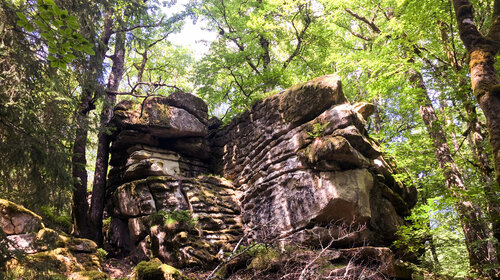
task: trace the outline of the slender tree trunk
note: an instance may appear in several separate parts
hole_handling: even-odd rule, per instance
[[[492,225],[492,229],[493,235],[497,241],[495,243],[495,248],[497,261],[500,261],[500,197],[496,181],[491,177],[493,170],[490,166],[488,155],[485,150],[484,144],[485,140],[481,131],[481,126],[477,118],[477,114],[474,106],[470,103],[465,105],[468,118],[469,136],[472,152],[474,159],[478,164],[480,170],[483,176],[482,176],[487,203],[487,209]]]
[[[434,264],[433,266],[435,271],[441,271],[442,267],[439,260],[436,248],[434,241],[433,235],[430,235],[428,238],[429,245],[431,253],[431,254]],[[428,225],[429,229],[430,227],[430,222]]]
[[[452,157],[450,149],[447,142],[446,135],[442,128],[435,111],[430,100],[421,74],[413,70],[410,74],[410,80],[414,83],[416,87],[422,90],[422,98],[419,112],[423,119],[433,143],[435,156],[439,166],[443,170],[446,183],[448,189],[457,199],[455,206],[465,237],[465,242],[469,255],[469,261],[472,269],[483,274],[483,266],[493,263],[489,257],[487,241],[489,237],[488,227],[481,218],[481,210],[465,198],[463,193],[466,189],[464,182],[457,166]]]
[[[89,206],[87,200],[87,187],[86,154],[86,144],[88,132],[88,112],[94,108],[91,100],[92,96],[92,91],[85,92],[75,119],[77,125],[74,143],[73,145],[72,168],[72,172],[74,183],[72,202],[73,236],[82,237],[87,237],[89,233],[89,224],[87,214]]]
[[[106,179],[108,166],[110,141],[107,127],[112,117],[114,107],[116,100],[116,95],[106,92],[103,106],[100,117],[100,124],[98,136],[98,146],[95,167],[94,179],[92,193],[90,213],[90,219],[92,227],[92,234],[91,238],[100,245],[103,243],[102,222],[104,207],[106,187]],[[116,38],[114,54],[112,58],[113,63],[111,72],[108,81],[107,89],[110,91],[118,91],[119,85],[124,73],[125,47],[125,33],[121,32],[116,34]]]
[[[446,108],[449,108],[448,103],[447,105],[446,100],[440,100],[441,112],[447,128],[451,128],[450,134],[451,140],[454,150],[455,153],[459,153],[459,145],[456,134],[453,129],[452,124],[453,126],[453,123],[450,118],[448,118],[446,111],[445,113]]]

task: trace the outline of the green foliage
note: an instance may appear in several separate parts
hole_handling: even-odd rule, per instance
[[[161,210],[156,212],[151,215],[151,223],[154,225],[161,225],[166,226],[171,225],[177,223],[181,223],[186,225],[191,228],[194,228],[197,224],[196,218],[193,218],[192,214],[189,210],[169,211]]]
[[[399,239],[393,244],[398,248],[410,253],[425,252],[421,257],[421,266],[427,270],[451,277],[457,277],[461,278],[469,275],[469,266],[468,259],[463,257],[467,255],[467,251],[462,241],[464,237],[463,232],[458,222],[458,218],[453,208],[454,199],[446,199],[442,197],[430,198],[423,204],[413,210],[411,216],[407,218],[411,223],[400,228],[398,232]],[[436,256],[433,256],[432,250],[435,250]]]
[[[98,248],[97,251],[97,256],[99,257],[100,261],[104,261],[105,258],[108,254],[108,252],[102,248]]]
[[[226,118],[230,118],[240,113],[269,91],[280,90],[323,73],[318,64],[328,53],[326,48],[319,49],[320,44],[325,48],[328,32],[324,32],[320,9],[309,1],[299,0],[282,2],[274,0],[268,1],[222,1],[211,0],[207,1],[192,1],[191,7],[197,15],[208,22],[208,27],[219,36],[211,43],[210,53],[201,60],[196,70],[196,81],[199,86],[198,94],[209,101],[209,107],[214,114]]]
[[[35,5],[30,3],[21,8],[25,11],[15,12],[18,18],[17,25],[22,28],[27,32],[33,34],[38,34],[47,44],[49,53],[47,57],[52,67],[59,67],[65,69],[67,64],[74,60],[82,51],[90,55],[94,55],[95,53],[89,41],[82,36],[78,31],[79,27],[78,18],[67,11],[58,7],[53,0],[37,0]]]
[[[69,234],[72,229],[72,224],[71,215],[66,213],[62,213],[54,207],[46,206],[40,206],[40,214],[42,217],[44,223],[47,227],[62,231]]]
[[[0,155],[0,189],[3,197],[21,204],[35,211],[39,211],[41,205],[53,206],[60,210],[69,210],[69,188],[71,180],[70,161],[70,141],[73,136],[72,117],[75,107],[73,90],[75,86],[74,76],[69,72],[51,68],[41,56],[46,46],[43,42],[24,35],[15,29],[17,19],[16,8],[1,2],[0,13]]]
[[[328,122],[324,123],[315,123],[311,132],[307,131],[306,133],[307,133],[309,137],[314,139],[320,137],[325,129],[329,124],[331,122]]]

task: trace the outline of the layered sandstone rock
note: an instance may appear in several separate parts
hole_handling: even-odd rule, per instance
[[[112,147],[111,168],[108,178],[109,213],[112,217],[109,242],[126,254],[131,254],[134,261],[146,260],[152,255],[167,263],[181,267],[215,264],[223,251],[229,251],[242,233],[240,217],[239,193],[230,181],[210,175],[210,148],[206,138],[208,134],[207,106],[202,100],[192,95],[178,92],[164,98],[157,97],[148,99],[144,103],[122,102],[115,107],[113,122],[116,128]]]
[[[394,240],[396,231],[416,201],[416,190],[403,185],[394,178],[395,168],[383,157],[379,145],[369,137],[365,128],[366,120],[375,108],[369,103],[349,104],[343,94],[340,81],[336,76],[328,75],[300,84],[257,103],[249,110],[224,127],[218,128],[216,121],[208,121],[206,104],[192,94],[176,93],[168,97],[152,97],[141,103],[125,101],[115,107],[111,168],[108,177],[108,212],[112,217],[109,239],[110,244],[127,254],[131,254],[136,261],[148,259],[150,255],[177,267],[195,266],[215,264],[224,253],[230,251],[246,230],[256,241],[270,234],[300,243],[316,246],[335,239],[334,246],[347,248],[357,244],[388,245]],[[387,253],[386,247],[374,251]],[[222,177],[210,176],[206,174],[217,174]]]
[[[373,111],[373,106],[366,103],[350,104],[345,100],[339,78],[331,75],[317,78],[301,85],[297,85],[281,93],[254,104],[250,110],[216,133],[212,140],[212,147],[218,170],[225,177],[233,180],[243,193],[241,200],[243,223],[250,228],[266,228],[271,225],[282,234],[299,233],[300,238],[306,238],[301,234],[315,227],[323,227],[329,224],[342,222],[347,225],[354,223],[367,225],[365,232],[354,239],[353,243],[389,244],[394,238],[394,233],[416,201],[416,189],[407,188],[393,178],[393,170],[382,156],[379,146],[368,137],[365,127],[365,120]]]

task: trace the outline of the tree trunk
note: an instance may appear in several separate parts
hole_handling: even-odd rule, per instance
[[[78,110],[75,119],[77,127],[73,147],[72,166],[72,170],[74,182],[72,211],[73,225],[73,233],[75,236],[89,238],[92,233],[89,216],[89,206],[87,200],[87,181],[86,160],[85,156],[86,152],[86,147],[89,125],[88,113],[95,108],[94,102],[95,96],[99,96],[98,92],[100,89],[99,79],[102,74],[104,60],[110,37],[112,33],[113,13],[113,8],[109,6],[104,16],[104,25],[100,40],[97,44],[97,50],[95,55],[89,57],[88,64],[84,70],[86,74],[80,84],[82,88],[83,96]]]
[[[489,159],[484,147],[484,142],[485,140],[481,131],[481,126],[478,121],[475,108],[471,103],[465,104],[468,119],[469,137],[473,156],[478,165],[482,175],[487,203],[487,208],[491,223],[492,223],[492,229],[493,235],[498,242],[494,241],[497,261],[500,260],[500,197],[498,190],[498,186],[495,180],[491,177],[493,169],[491,169]]]
[[[468,0],[453,0],[453,4],[459,31],[460,37],[470,57],[469,66],[473,92],[486,118],[486,123],[489,134],[491,149],[492,147],[496,184],[491,185],[487,184],[485,192],[489,199],[489,212],[493,225],[495,238],[500,242],[500,205],[498,202],[498,188],[500,181],[500,86],[497,74],[494,66],[495,62],[495,58],[500,48],[500,0],[495,0],[493,8],[492,23],[487,35],[483,36],[479,31],[474,22],[474,18],[473,7]],[[500,260],[500,253],[497,249],[497,254]]]
[[[86,154],[86,144],[88,132],[88,112],[93,109],[93,105],[91,101],[92,92],[85,91],[79,109],[76,115],[76,122],[77,126],[75,134],[75,138],[73,146],[72,167],[72,172],[74,183],[72,202],[73,236],[82,237],[87,237],[89,234],[89,223],[87,213],[89,207],[87,200],[87,187]]]
[[[380,114],[380,107],[382,104],[381,96],[379,94],[378,99],[373,99],[372,101],[375,106],[375,110],[373,116],[374,129],[374,133],[377,134],[381,131],[382,125],[382,120]]]
[[[98,146],[96,158],[94,178],[91,201],[90,216],[90,221],[92,228],[92,235],[89,237],[101,245],[103,244],[102,223],[105,199],[106,185],[106,179],[108,167],[110,142],[107,127],[112,117],[114,107],[116,100],[116,95],[109,93],[105,93],[105,97],[103,107],[100,116],[100,123],[98,137]],[[113,63],[111,72],[108,81],[107,89],[110,91],[118,91],[119,85],[124,73],[125,47],[125,33],[121,32],[116,34],[116,38],[114,54],[112,58]]]
[[[488,229],[481,217],[481,212],[480,208],[473,205],[473,203],[467,200],[462,193],[466,190],[464,182],[457,166],[453,158],[447,142],[446,135],[442,129],[436,113],[429,98],[422,76],[419,72],[413,71],[410,74],[410,80],[414,83],[416,87],[422,90],[420,104],[419,112],[423,119],[433,143],[435,156],[439,166],[443,171],[447,187],[451,194],[457,198],[455,206],[465,237],[465,242],[469,255],[469,261],[472,269],[483,274],[483,267],[492,263],[488,253],[488,245],[486,241],[489,237]]]

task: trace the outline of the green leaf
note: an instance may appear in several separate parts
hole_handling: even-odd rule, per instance
[[[25,28],[27,32],[32,32],[34,31],[34,27],[31,23],[27,23],[24,28]]]
[[[72,61],[72,60],[76,59],[76,56],[71,53],[69,53],[65,56],[68,58]]]
[[[78,19],[74,16],[69,16],[69,17],[66,22],[67,22],[67,23],[71,28],[75,29],[75,30],[79,28]]]
[[[85,52],[90,55],[95,55],[95,53],[91,46],[92,45],[83,45],[82,47]]]
[[[20,12],[16,12],[16,14],[20,20],[26,22],[28,21],[26,16]]]
[[[48,5],[55,6],[56,6],[54,1],[52,0],[43,0],[44,3]]]
[[[57,19],[53,21],[54,26],[56,26],[58,28],[62,27],[64,24],[61,20],[57,20]]]

